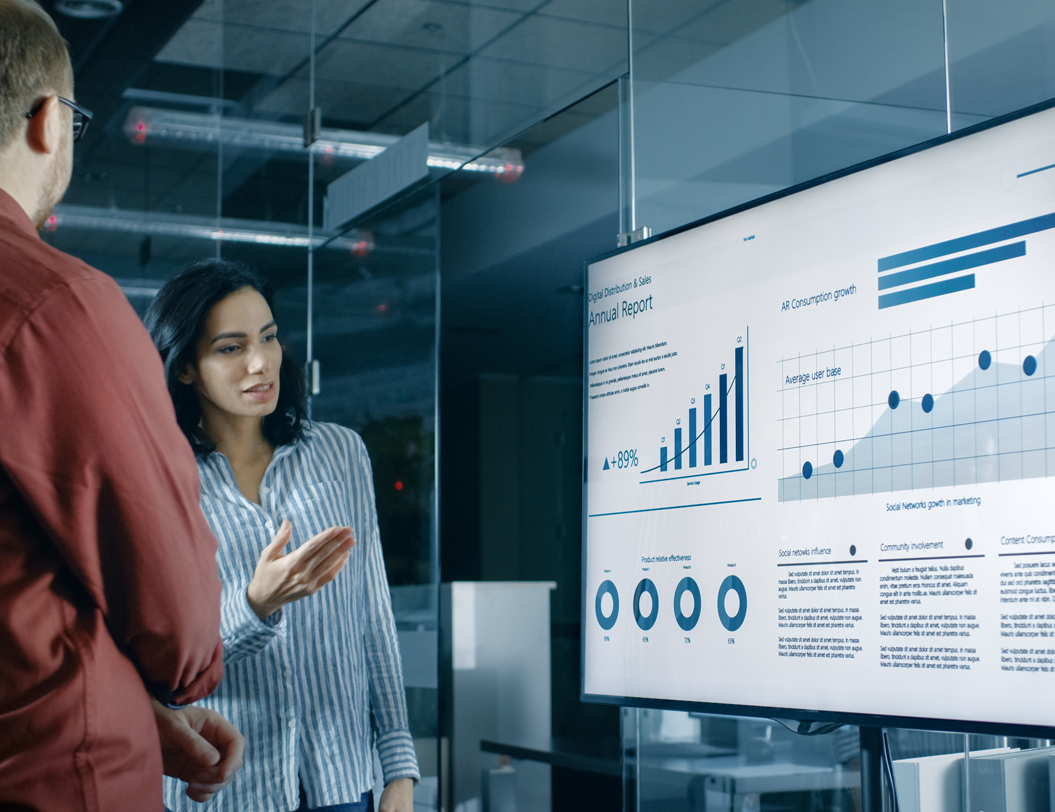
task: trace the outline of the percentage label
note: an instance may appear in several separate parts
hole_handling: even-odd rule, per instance
[[[619,451],[617,457],[617,468],[621,469],[638,466],[638,458],[636,449],[630,449],[628,450]]]

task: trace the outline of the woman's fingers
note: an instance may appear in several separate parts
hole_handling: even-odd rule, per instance
[[[354,535],[350,527],[332,527],[315,536],[290,555],[297,557],[293,560],[303,565],[306,570],[314,569],[318,560],[327,556],[335,549],[346,542],[348,538],[352,538],[354,544]]]
[[[334,578],[347,561],[354,542],[353,538],[345,538],[342,543],[330,550],[327,555],[317,557],[313,561],[309,577],[316,581],[321,585]]]
[[[350,549],[339,550],[338,553],[329,559],[313,573],[315,585],[314,589],[317,591],[327,584],[334,580],[346,564],[350,555]]]
[[[287,520],[283,520],[279,528],[263,552],[261,557],[273,558],[277,557],[281,551],[289,542],[291,538],[292,524]]]

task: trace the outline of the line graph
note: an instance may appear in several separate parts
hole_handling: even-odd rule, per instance
[[[958,322],[780,359],[779,369],[781,475],[778,481],[778,500],[785,502],[1055,476],[1055,326],[1055,304]]]

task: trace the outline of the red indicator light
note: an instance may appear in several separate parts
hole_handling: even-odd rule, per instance
[[[143,122],[139,122],[136,126],[136,128],[137,132],[141,133],[145,132],[145,125]]]
[[[396,481],[395,486],[396,491],[400,491],[404,488],[402,481]]]

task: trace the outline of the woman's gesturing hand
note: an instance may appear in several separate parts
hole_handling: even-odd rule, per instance
[[[287,519],[281,525],[272,540],[260,555],[253,578],[247,589],[247,598],[250,606],[260,619],[264,619],[284,605],[313,594],[335,578],[347,561],[351,549],[356,541],[351,527],[332,527],[320,533],[290,554],[284,555],[281,551],[290,542],[292,526]]]

